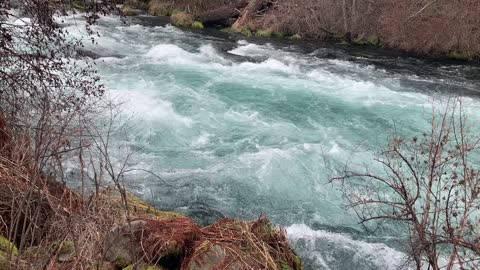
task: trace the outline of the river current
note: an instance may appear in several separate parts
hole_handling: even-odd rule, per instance
[[[286,228],[291,242],[306,263],[306,269],[395,269],[403,263],[404,255],[393,240],[396,236],[369,236],[363,233],[354,214],[344,208],[345,201],[336,185],[328,183],[329,178],[339,174],[345,163],[359,167],[372,164],[374,152],[386,144],[393,130],[409,137],[417,135],[427,128],[433,101],[464,94],[465,109],[472,119],[478,119],[480,103],[476,91],[480,89],[479,67],[422,60],[389,52],[376,53],[363,49],[275,40],[235,37],[215,31],[194,32],[182,30],[167,24],[152,22],[152,18],[135,19],[126,23],[112,17],[104,17],[94,29],[100,33],[97,46],[86,40],[86,50],[93,54],[102,80],[108,90],[109,97],[123,103],[122,110],[131,132],[123,142],[136,151],[132,161],[138,167],[154,172],[158,177],[139,171],[129,174],[128,185],[148,201],[161,208],[185,213],[205,225],[225,216],[252,219],[264,214]],[[68,18],[64,24],[73,35],[82,38],[81,20]]]

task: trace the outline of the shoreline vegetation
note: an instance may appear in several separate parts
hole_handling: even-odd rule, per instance
[[[120,8],[124,15],[131,16],[148,13],[153,16],[170,16],[172,24],[184,28],[202,29],[206,27],[213,27],[229,33],[239,34],[248,37],[276,38],[332,41],[341,46],[366,46],[392,49],[415,54],[421,57],[447,59],[455,61],[480,61],[480,31],[478,31],[478,19],[480,15],[480,3],[464,0],[464,4],[441,1],[370,1],[366,2],[351,0],[336,1],[330,0],[317,1],[295,0],[280,1],[262,0],[211,0],[207,1],[137,0],[125,0]]]
[[[29,225],[37,228],[36,234],[26,240],[28,244],[21,248],[17,247],[20,238],[11,236],[4,232],[10,226],[7,213],[13,214],[18,206],[12,202],[13,198],[31,190],[25,179],[18,177],[5,177],[11,169],[0,164],[0,202],[2,206],[2,234],[0,234],[0,270],[50,269],[133,270],[157,270],[180,269],[184,270],[221,269],[265,269],[298,270],[303,269],[301,260],[289,246],[285,230],[275,226],[264,215],[253,221],[223,219],[205,227],[201,227],[192,220],[178,213],[158,210],[134,195],[129,193],[125,202],[115,187],[109,187],[83,198],[77,191],[68,188],[54,180],[45,178],[38,183],[38,188],[30,194],[37,207],[42,208],[42,216],[34,218],[27,215],[23,217]]]

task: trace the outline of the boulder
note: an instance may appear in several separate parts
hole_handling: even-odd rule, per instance
[[[111,230],[106,237],[105,247],[106,249],[105,258],[109,261],[115,262],[116,266],[126,267],[142,258],[147,263],[161,263],[179,265],[181,260],[186,252],[201,235],[199,227],[189,219],[185,218],[171,218],[163,219],[141,218],[117,227]]]
[[[137,231],[142,231],[146,221],[141,220],[137,220],[114,228],[107,234],[105,242],[105,259],[112,262],[121,267],[125,267],[133,263],[141,252],[141,248],[139,244],[135,245],[133,233]]]

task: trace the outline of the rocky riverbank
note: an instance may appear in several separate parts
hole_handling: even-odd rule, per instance
[[[135,269],[162,270],[174,269],[191,270],[224,269],[238,270],[243,269],[266,269],[297,270],[302,269],[301,260],[289,246],[285,230],[274,226],[265,216],[250,222],[238,220],[224,219],[203,228],[189,218],[173,212],[165,212],[152,207],[133,195],[128,195],[126,203],[118,193],[111,188],[90,196],[84,201],[79,194],[54,182],[45,182],[45,194],[34,193],[33,197],[38,198],[38,205],[45,208],[42,224],[37,224],[37,220],[26,218],[27,224],[42,228],[44,234],[41,239],[34,237],[25,242],[19,239],[26,239],[20,235],[13,236],[9,226],[8,209],[3,209],[2,218],[5,222],[0,239],[0,269],[42,269],[47,266],[51,269],[96,269],[107,270],[120,269],[131,270]],[[1,201],[2,205],[7,205],[19,190],[19,186],[9,186],[3,181]],[[12,190],[11,196],[7,195],[7,190]],[[53,200],[59,207],[52,205]]]

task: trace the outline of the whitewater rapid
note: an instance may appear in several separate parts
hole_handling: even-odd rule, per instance
[[[294,44],[275,44],[237,39],[227,36],[184,31],[172,26],[146,26],[136,23],[123,24],[116,18],[106,17],[93,29],[99,32],[98,46],[85,42],[86,48],[99,56],[95,61],[110,98],[123,103],[122,110],[130,126],[130,136],[119,139],[136,151],[132,162],[137,167],[152,171],[162,179],[138,172],[129,175],[129,186],[159,207],[185,213],[206,224],[224,216],[252,219],[264,213],[276,223],[286,227],[290,239],[306,263],[306,269],[394,269],[403,263],[404,255],[388,236],[370,237],[363,234],[354,215],[343,207],[345,201],[335,185],[327,183],[329,178],[338,174],[346,162],[355,167],[372,166],[373,151],[384,145],[394,130],[408,136],[418,135],[427,127],[433,99],[438,100],[450,95],[468,93],[464,100],[466,110],[473,120],[477,120],[480,103],[474,94],[478,86],[476,81],[466,81],[456,66],[432,66],[424,62],[420,63],[433,73],[424,72],[416,60],[388,58],[390,62],[405,61],[391,69],[375,64],[375,57],[362,61],[348,61],[348,57],[329,57],[333,49],[321,47],[306,52]],[[68,18],[65,27],[76,37],[83,38],[78,19]],[[419,72],[403,72],[409,69],[408,62]],[[354,55],[356,60],[370,57]]]

